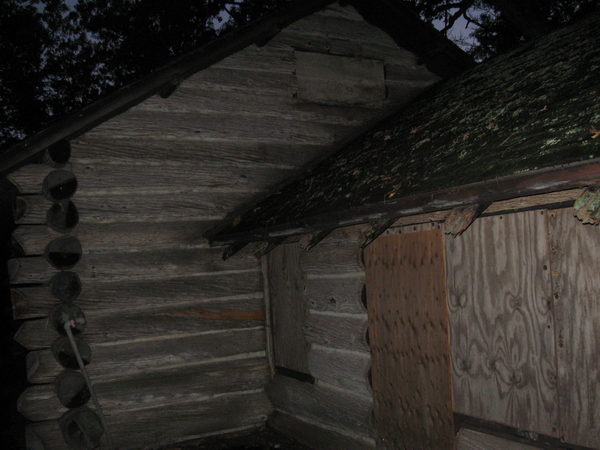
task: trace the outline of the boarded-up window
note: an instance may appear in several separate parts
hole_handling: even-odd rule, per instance
[[[301,101],[330,105],[346,105],[379,106],[385,98],[384,66],[382,61],[369,59],[347,57],[305,52],[296,52],[297,98]]]

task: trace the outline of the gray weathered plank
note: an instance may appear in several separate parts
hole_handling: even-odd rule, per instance
[[[261,47],[254,45],[245,48],[212,65],[210,69],[218,69],[225,68],[242,70],[252,72],[259,71],[263,71],[271,73],[293,73],[295,67],[293,49],[290,47],[277,45],[271,42],[266,45]],[[249,73],[248,76],[253,76]]]
[[[301,256],[301,261],[302,267],[307,276],[339,274],[344,273],[358,273],[363,272],[359,247],[353,243],[333,240],[324,241],[308,252],[304,252]]]
[[[250,271],[241,273],[212,274],[208,276],[185,276],[178,278],[153,280],[113,281],[89,280],[83,283],[81,293],[75,302],[87,313],[126,311],[164,306],[173,306],[210,300],[245,299],[262,298],[262,291],[260,285],[260,278],[257,272]],[[11,299],[15,319],[25,319],[48,316],[49,311],[60,301],[53,297],[48,286],[19,287],[11,288]]]
[[[456,449],[459,450],[533,450],[538,447],[526,445],[519,442],[512,441],[496,436],[490,435],[466,428],[462,428],[457,435]]]
[[[342,313],[353,313],[355,314],[366,313],[366,309],[362,302],[363,289],[365,285],[363,276],[355,276],[357,277],[327,278],[308,278],[305,280],[304,297],[304,301],[308,308],[317,311],[328,311]]]
[[[366,352],[347,351],[325,347],[313,344],[310,348],[308,355],[308,361],[310,374],[318,380],[327,384],[359,394],[370,396],[371,392],[368,379],[368,375],[371,364],[370,354]]]
[[[155,250],[134,252],[84,254],[73,270],[77,272],[82,280],[89,280],[93,279],[108,280],[163,279],[179,277],[183,275],[188,276],[202,275],[215,272],[238,270],[259,270],[258,263],[252,255],[243,255],[223,261],[221,257],[222,250],[218,248],[202,249]],[[54,268],[41,256],[35,256],[12,259],[8,261],[9,279],[12,284],[45,283],[59,270]]]
[[[304,288],[304,279],[300,262],[300,256],[302,249],[296,244],[288,244],[279,246],[268,254],[268,273],[270,300],[272,315],[273,348],[275,365],[302,372],[308,372],[308,361],[307,356],[308,348],[303,331],[306,313],[304,303],[302,299],[302,292]]]
[[[120,138],[124,137],[151,140],[156,137],[162,140],[167,139],[174,139],[182,141],[193,141],[197,139],[215,139],[244,140],[250,142],[306,143],[311,144],[318,143],[331,144],[344,136],[348,128],[341,125],[322,124],[275,118],[267,116],[258,117],[249,117],[243,114],[215,113],[175,113],[166,115],[155,112],[143,111],[130,111],[108,121],[88,132],[86,136],[91,137]]]
[[[224,361],[198,366],[193,365],[173,370],[159,371],[126,378],[118,378],[112,381],[95,382],[94,387],[97,397],[104,412],[109,415],[123,411],[139,409],[150,406],[184,403],[206,399],[212,396],[226,392],[261,389],[267,381],[268,373],[265,357]],[[67,410],[58,400],[53,383],[28,387],[18,399],[18,411],[29,420],[38,421],[57,419]]]
[[[142,143],[136,139],[106,139],[83,136],[72,142],[73,153],[72,161],[79,164],[98,163],[126,164],[131,165],[157,165],[187,163],[192,160],[199,160],[244,166],[279,167],[290,167],[304,164],[328,149],[321,145],[315,144],[273,144],[257,142],[241,142],[234,140],[204,140],[200,139],[190,143],[156,139]],[[181,91],[189,94],[197,92],[200,88],[179,88],[174,95]],[[225,92],[220,96],[232,96],[241,94]],[[207,89],[206,91],[214,94],[213,90]]]
[[[83,246],[83,253],[91,253],[139,250],[194,247],[209,246],[202,234],[207,230],[215,225],[216,221],[188,221],[149,223],[108,223],[98,224],[82,223],[75,227],[69,234],[78,238]],[[49,242],[63,234],[43,225],[23,225],[17,227],[11,236],[23,251],[24,256],[41,255]]]
[[[279,411],[275,411],[268,421],[269,426],[283,434],[291,437],[312,448],[322,450],[356,450],[375,449],[375,443],[373,439],[354,433],[349,430],[344,430],[330,426],[326,426],[317,421]]]
[[[369,351],[369,347],[367,341],[367,314],[345,314],[333,313],[310,311],[306,318],[306,323],[304,329],[305,335],[307,342],[333,348],[343,349],[357,351]]]
[[[446,252],[453,366],[453,376],[455,407],[458,412],[519,428],[556,436],[558,431],[558,417],[554,339],[554,324],[551,308],[549,256],[544,212],[538,211],[520,213],[479,219],[459,237],[446,239]]]
[[[297,67],[296,71],[298,90],[297,96],[299,100],[322,104],[337,105],[353,105],[381,107],[386,95],[383,63],[377,60],[328,55],[306,52],[296,52]]]
[[[275,408],[287,413],[304,417],[323,424],[354,432],[365,437],[370,437],[371,429],[371,415],[372,403],[370,398],[345,391],[329,387],[323,384],[314,384],[304,383],[291,378],[277,375],[267,388],[267,392]]]
[[[600,263],[598,256],[600,249],[600,232],[597,226],[584,225],[573,216],[573,210],[569,208],[548,213],[551,254],[551,269],[554,312],[556,321],[556,341],[557,345],[559,402],[562,433],[567,442],[593,448],[600,448],[600,366],[597,361],[600,350]]]
[[[204,332],[264,326],[264,304],[262,298],[249,299],[200,302],[183,306],[115,312],[108,314],[87,314],[88,323],[85,332],[86,341],[91,344],[124,342],[148,339],[155,339],[161,336],[173,336]],[[24,322],[13,338],[27,349],[48,348],[58,335],[47,319],[37,319]]]
[[[247,429],[260,426],[265,420],[271,409],[269,402],[264,392],[240,392],[205,400],[141,408],[131,412],[115,412],[106,418],[111,441],[114,446],[125,449],[154,447],[197,438],[208,435],[225,433],[234,429]],[[28,425],[40,437],[45,446],[45,450],[64,450],[65,446],[57,421],[45,421]]]
[[[125,345],[115,344],[92,345],[92,362],[87,368],[91,378],[95,381],[117,380],[122,377],[146,374],[171,368],[178,368],[210,361],[217,358],[223,359],[240,354],[251,354],[264,353],[265,331],[260,327],[177,337],[173,339],[158,339],[129,343]],[[49,349],[32,351],[27,354],[27,377],[29,382],[37,384],[53,382],[63,369]]]

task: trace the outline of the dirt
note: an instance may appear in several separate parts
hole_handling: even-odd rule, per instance
[[[204,439],[201,441],[182,443],[175,446],[164,447],[160,450],[272,450],[276,449],[285,450],[311,450],[311,448],[303,445],[298,442],[271,429],[267,428],[262,430],[256,431],[251,434],[225,437],[221,436]]]

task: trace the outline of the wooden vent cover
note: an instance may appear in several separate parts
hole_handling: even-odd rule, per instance
[[[450,449],[454,447],[454,434],[448,316],[444,262],[443,236],[440,230],[434,230],[407,234],[382,236],[365,249],[366,284],[367,288],[370,344],[372,355],[372,383],[374,403],[374,422],[379,448]]]

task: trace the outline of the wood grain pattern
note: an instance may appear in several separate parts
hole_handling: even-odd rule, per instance
[[[457,435],[457,441],[456,450],[534,450],[538,447],[534,447],[524,444],[488,434],[483,433],[466,428],[462,428]]]
[[[280,411],[275,411],[273,415],[269,417],[268,425],[286,436],[290,436],[311,448],[322,450],[356,450],[375,449],[375,443],[373,439],[355,433],[351,431],[330,426],[325,426],[319,422],[295,415],[293,415]]]
[[[252,255],[243,255],[223,261],[221,257],[222,250],[218,248],[201,249],[174,249],[119,253],[100,253],[83,255],[75,269],[82,280],[115,280],[166,279],[179,277],[183,275],[192,276],[204,275],[215,272],[247,270],[252,271],[259,271],[258,263]],[[58,270],[54,268],[41,256],[34,256],[8,260],[9,280],[13,284],[46,283]]]
[[[185,367],[189,365],[210,364],[214,359],[224,360],[250,354],[264,353],[265,331],[260,327],[246,329],[218,331],[208,334],[194,334],[173,339],[158,338],[129,343],[125,345],[117,344],[100,344],[92,345],[92,363],[87,368],[91,378],[95,381],[117,380],[122,377],[146,374],[151,372]],[[27,354],[27,378],[30,383],[51,383],[63,370],[50,349],[32,351]]]
[[[175,307],[169,306],[159,308],[117,312],[106,314],[86,314],[88,322],[85,332],[86,341],[91,344],[125,342],[147,339],[155,339],[161,336],[181,336],[194,333],[264,326],[264,306],[262,298],[202,302]],[[48,348],[58,335],[46,319],[35,319],[24,322],[14,336],[15,340],[28,349]]]
[[[91,253],[108,252],[175,248],[209,247],[203,236],[204,231],[215,225],[216,221],[195,221],[185,220],[185,221],[151,223],[109,223],[97,224],[83,223],[76,226],[68,235],[76,237],[84,244],[83,253]],[[15,229],[12,236],[15,241],[23,251],[24,256],[42,255],[47,243],[63,234],[43,225],[22,225]]]
[[[369,319],[369,332],[372,357],[372,382],[374,405],[374,425],[377,431],[376,440],[381,448],[446,449],[454,447],[454,439],[448,316],[444,267],[444,251],[441,231],[435,230],[399,235],[382,236],[365,249],[365,258]]]
[[[114,445],[124,449],[130,449],[155,446],[198,438],[203,436],[224,433],[232,430],[257,428],[264,423],[271,409],[270,404],[263,391],[251,392],[236,392],[215,398],[174,404],[149,406],[130,412],[115,411],[107,417],[107,425]],[[46,450],[64,450],[64,443],[57,421],[46,421],[30,424],[29,428],[38,435],[44,444]]]
[[[308,418],[325,426],[329,425],[344,430],[349,430],[366,437],[370,437],[372,403],[370,398],[345,391],[340,391],[324,384],[314,384],[304,383],[291,378],[277,375],[267,388],[267,392],[275,407],[287,413]]]
[[[343,105],[381,107],[385,98],[384,65],[382,61],[329,55],[307,52],[296,52],[296,71],[298,91],[297,96],[300,101],[329,105]]]
[[[369,348],[367,341],[367,314],[344,314],[310,311],[305,321],[304,331],[307,342],[333,348],[367,352]]]
[[[188,163],[190,160],[201,159],[215,163],[220,161],[230,164],[267,166],[276,167],[282,166],[287,168],[306,163],[328,149],[318,143],[306,144],[273,144],[258,142],[253,143],[227,140],[198,140],[191,144],[166,140],[156,139],[150,142],[144,142],[144,150],[143,159],[140,159],[140,141],[133,139],[111,139],[110,141],[83,136],[72,142],[73,152],[72,161],[79,164],[100,163],[123,164],[139,166]],[[180,90],[187,95],[205,90],[197,88],[180,88],[172,96],[177,96]],[[222,96],[235,94],[224,92]],[[208,92],[214,93],[214,89],[207,89]],[[164,104],[165,99],[159,99]]]
[[[558,412],[556,390],[556,366],[554,344],[554,324],[551,307],[549,256],[544,212],[532,211],[502,216],[497,216],[479,219],[460,237],[447,239],[446,244],[449,302],[452,340],[454,393],[457,412],[519,428],[556,436],[558,431]]]
[[[304,278],[300,262],[300,255],[302,251],[297,244],[288,244],[279,246],[268,254],[268,270],[269,288],[272,313],[272,326],[274,359],[275,365],[306,373],[308,372],[308,361],[307,357],[308,347],[303,332],[306,314],[304,304],[302,300],[302,292],[304,288]]]
[[[362,298],[364,286],[364,276],[357,274],[360,276],[344,278],[308,278],[305,280],[304,297],[304,301],[307,308],[316,311],[326,311],[342,313],[361,314],[366,313],[366,309],[362,302]]]
[[[556,320],[556,347],[558,363],[558,379],[560,414],[563,437],[567,442],[593,448],[600,448],[600,366],[597,361],[600,350],[600,262],[598,258],[600,247],[600,232],[597,226],[584,225],[573,216],[573,210],[569,208],[548,213],[553,301]]]
[[[371,393],[368,378],[368,374],[371,364],[370,354],[367,352],[347,351],[325,347],[317,344],[312,344],[308,356],[308,362],[310,374],[317,380],[350,392],[370,397]]]
[[[83,284],[81,293],[76,302],[86,313],[104,313],[140,310],[158,307],[175,306],[206,301],[262,298],[259,274],[253,271],[221,274],[215,273],[206,276],[187,276],[161,280],[136,280],[114,281],[88,280]],[[14,318],[23,319],[48,316],[49,311],[59,302],[52,295],[48,286],[27,286],[11,288],[11,296]]]
[[[223,392],[259,389],[265,384],[268,374],[266,358],[250,358],[212,363],[199,366],[191,365],[184,368],[146,373],[131,377],[121,377],[113,381],[100,381],[94,383],[95,391],[103,411],[110,415],[116,412],[139,409],[152,405],[183,403],[202,400]],[[53,384],[33,385],[22,393],[18,400],[17,410],[29,420],[38,421],[57,419],[67,410],[59,401]]]

